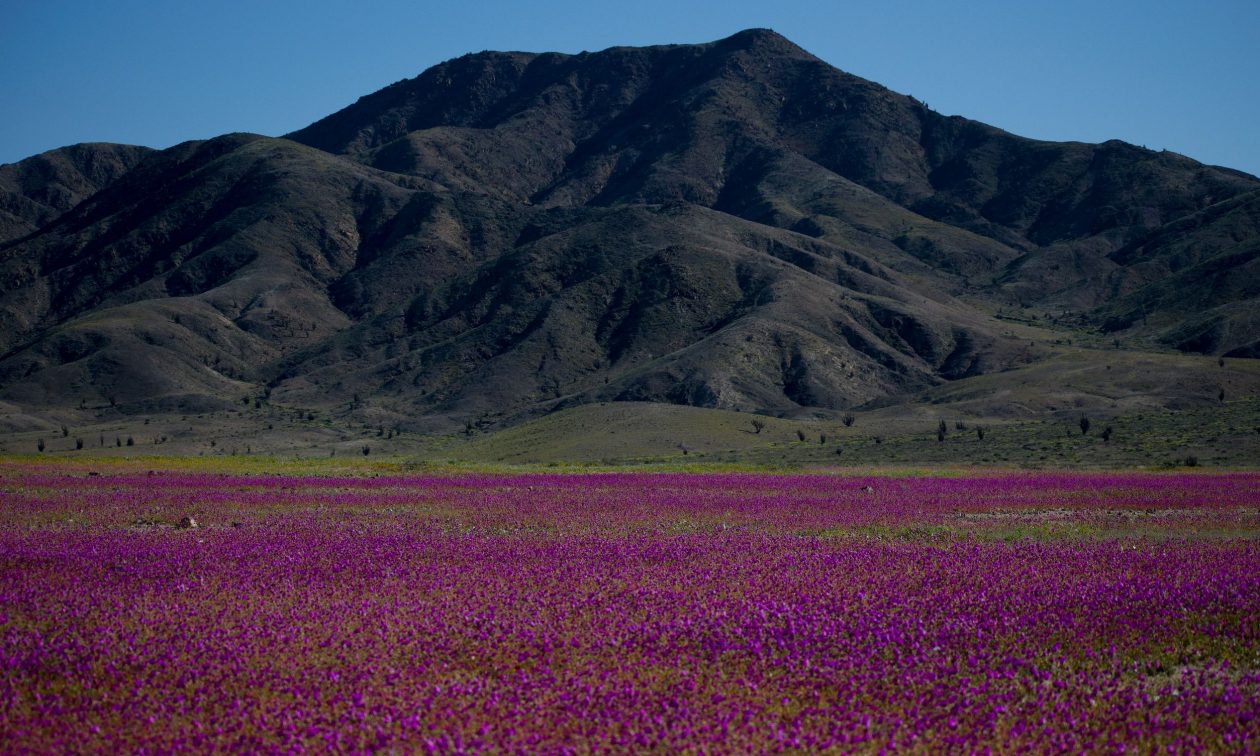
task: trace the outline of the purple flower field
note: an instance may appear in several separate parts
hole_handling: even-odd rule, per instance
[[[1260,474],[1139,474],[988,473],[965,477],[861,477],[704,474],[449,475],[422,477],[295,477],[178,472],[85,474],[82,470],[13,465],[0,469],[0,738],[5,752],[323,751],[556,752],[626,751],[1143,750],[1246,752],[1260,748]],[[187,515],[201,527],[173,527]]]

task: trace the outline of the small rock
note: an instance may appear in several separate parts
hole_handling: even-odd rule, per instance
[[[196,520],[190,516],[184,516],[178,523],[176,527],[180,529],[194,529],[199,527],[199,526]]]
[[[861,491],[865,493],[872,493],[874,492],[874,488],[872,486],[868,485],[861,488]]]
[[[242,523],[238,521],[233,521],[230,525],[234,528],[239,529],[243,527]]]

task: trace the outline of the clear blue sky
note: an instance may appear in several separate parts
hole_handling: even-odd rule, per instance
[[[956,0],[795,2],[791,0],[700,2],[645,0],[615,3],[488,0],[467,2],[203,0],[0,0],[0,164],[80,141],[115,141],[159,147],[236,130],[281,135],[343,107],[359,97],[451,57],[485,49],[576,52],[612,46],[711,41],[749,27],[770,27],[837,67],[917,97],[943,113],[964,115],[1037,139],[1098,141],[1114,138],[1260,174],[1260,0],[1093,0]]]

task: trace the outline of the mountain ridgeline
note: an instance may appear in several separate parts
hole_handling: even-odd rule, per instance
[[[31,408],[109,406],[135,413],[202,410],[260,395],[287,406],[382,414],[454,427],[473,418],[508,419],[566,406],[613,400],[653,401],[788,415],[892,403],[956,380],[1029,366],[1052,356],[1066,328],[1124,348],[1260,357],[1260,179],[1117,141],[1095,144],[1032,141],[974,121],[937,114],[921,102],[838,70],[768,30],[750,30],[711,44],[611,49],[576,55],[483,52],[455,59],[387,87],[282,139],[237,133],[162,150],[85,143],[0,167],[0,400]]]

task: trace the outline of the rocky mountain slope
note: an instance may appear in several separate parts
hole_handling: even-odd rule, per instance
[[[614,49],[577,55],[486,52],[457,58],[390,86],[282,139],[236,134],[161,150],[81,144],[0,168],[0,399],[26,407],[104,407],[135,414],[223,406],[250,396],[289,406],[460,424],[603,400],[655,401],[785,414],[887,403],[960,379],[1047,360],[1069,327],[1126,348],[1163,348],[1244,357],[1260,355],[1260,179],[1115,141],[1097,145],[1032,141],[963,118],[942,116],[911,98],[843,73],[768,30],[750,30],[711,44]]]

